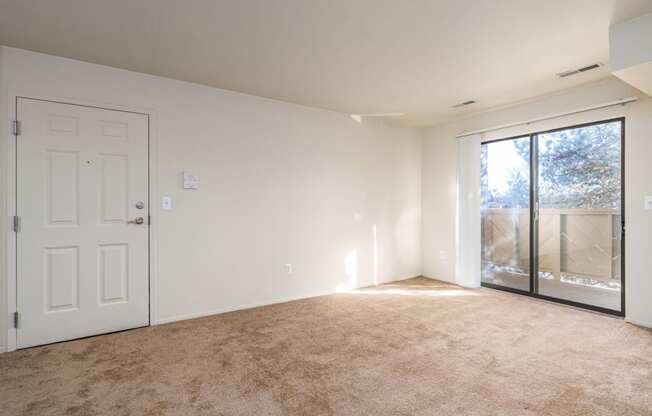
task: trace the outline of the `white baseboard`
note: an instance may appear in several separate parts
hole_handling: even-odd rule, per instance
[[[448,283],[457,285],[458,283],[454,280],[456,279],[449,279],[438,277],[432,277],[428,275],[424,274],[423,277],[440,281]]]
[[[153,323],[153,325],[157,325],[180,321],[219,314],[265,306],[299,300],[322,296],[328,295],[336,293],[333,289],[328,291],[318,292],[300,296],[278,298],[269,300],[236,306],[229,307],[213,310],[197,312],[159,319],[157,322]]]
[[[424,277],[448,283],[469,289],[478,289],[482,287],[481,284],[473,285],[466,285],[458,283],[456,279],[455,278],[451,279],[444,278],[438,277],[431,277],[427,275],[423,275],[423,277]]]
[[[624,320],[629,323],[634,325],[646,328],[651,328],[652,330],[652,322],[645,322],[625,317]]]
[[[282,303],[323,296],[330,295],[338,293],[335,289],[317,292],[298,296],[284,297],[241,305],[206,311],[197,312],[159,319],[155,322],[152,322],[152,325],[159,325],[186,320],[236,311]],[[419,274],[415,276],[406,276],[394,280],[378,283],[380,284],[384,284],[396,281],[400,281],[423,276]],[[0,345],[0,353],[4,353],[7,352],[7,347],[3,345]]]
[[[339,293],[334,289],[297,296],[277,298],[269,300],[236,306],[229,307],[213,310],[197,312],[158,319],[158,321],[152,323],[152,325],[160,325],[175,322],[231,312],[282,303],[305,299],[322,296],[330,295]],[[419,275],[413,276],[402,277],[393,281],[399,281],[421,276]],[[379,283],[379,284],[390,283],[391,281]]]
[[[416,275],[412,275],[404,277],[399,278],[393,281],[401,281],[415,278],[422,277],[427,277],[420,274]],[[391,283],[392,281],[388,281],[390,282],[385,282],[387,283]]]

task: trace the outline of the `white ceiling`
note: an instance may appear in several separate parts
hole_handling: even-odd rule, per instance
[[[233,0],[0,0],[0,44],[208,85],[346,113],[406,113],[395,120],[404,125],[430,125],[454,115],[514,102],[606,77],[606,68],[564,79],[556,78],[555,73],[597,62],[608,63],[608,29],[610,24],[652,12],[652,0]],[[450,109],[451,105],[473,98],[479,103],[460,110]]]

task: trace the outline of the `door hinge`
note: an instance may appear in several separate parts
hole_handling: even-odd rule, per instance
[[[13,327],[17,329],[18,329],[19,325],[19,314],[17,311],[13,313]]]
[[[20,128],[21,126],[19,121],[17,120],[13,120],[12,127],[12,131],[14,136],[19,136],[20,134]]]
[[[151,225],[151,215],[148,215],[148,225]]]
[[[20,220],[19,216],[14,216],[13,219],[13,231],[17,233],[20,229]]]

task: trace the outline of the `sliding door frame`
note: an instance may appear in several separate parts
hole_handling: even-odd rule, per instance
[[[530,269],[530,290],[528,291],[490,283],[481,282],[481,286],[493,289],[514,293],[566,305],[618,316],[625,316],[625,290],[626,286],[625,271],[625,232],[626,228],[625,209],[625,127],[626,121],[625,116],[592,122],[579,124],[549,130],[533,132],[526,134],[504,138],[482,141],[482,145],[503,141],[529,137],[530,141],[530,232]],[[620,146],[621,182],[621,192],[620,263],[621,297],[620,310],[614,310],[589,304],[539,294],[538,277],[539,249],[538,245],[539,223],[539,207],[538,172],[539,168],[538,153],[538,137],[543,134],[554,133],[560,131],[597,125],[620,121],[621,129]]]

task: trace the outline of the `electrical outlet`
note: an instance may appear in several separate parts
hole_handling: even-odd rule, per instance
[[[439,255],[440,260],[446,260],[448,259],[448,255],[447,251],[443,250],[440,250]]]
[[[285,267],[286,273],[290,275],[293,274],[294,270],[293,269],[293,265],[291,264],[285,264]]]

